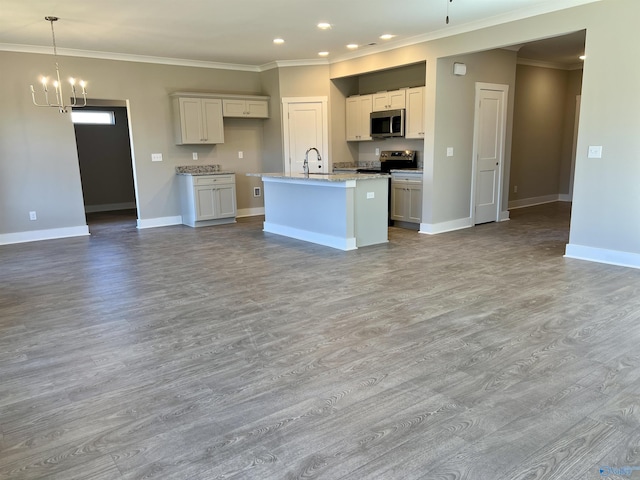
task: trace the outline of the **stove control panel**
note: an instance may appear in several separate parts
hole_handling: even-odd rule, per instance
[[[403,150],[399,151],[382,151],[380,154],[380,162],[389,161],[406,161],[413,162],[415,159],[415,151],[409,150]]]

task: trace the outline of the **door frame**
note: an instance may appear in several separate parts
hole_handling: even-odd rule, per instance
[[[497,84],[491,83],[475,82],[475,101],[472,160],[471,197],[470,204],[470,215],[472,227],[476,225],[476,201],[478,157],[478,144],[479,130],[480,108],[480,95],[482,90],[501,91],[503,96],[502,114],[502,127],[500,143],[501,155],[502,160],[498,169],[498,188],[496,205],[495,220],[497,222],[501,221],[504,175],[506,148],[507,116],[508,110],[509,84]],[[508,220],[508,216],[504,219]]]
[[[577,150],[577,141],[578,137],[579,121],[581,105],[581,94],[576,95],[575,113],[573,134],[572,145],[572,153],[570,171],[570,179],[568,199],[569,201],[573,201],[574,182],[576,162]]]
[[[283,161],[283,171],[290,174],[291,168],[289,159],[290,155],[289,140],[289,105],[294,104],[300,104],[311,103],[315,104],[320,103],[322,111],[322,127],[323,143],[321,148],[326,158],[323,159],[327,169],[329,168],[328,113],[328,97],[324,96],[319,96],[315,97],[282,97],[282,104],[283,132],[283,144],[284,148]]]

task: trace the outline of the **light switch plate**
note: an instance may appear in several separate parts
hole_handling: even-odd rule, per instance
[[[243,159],[243,151],[238,151],[238,157],[239,159]]]
[[[192,155],[193,160],[198,160],[198,154],[197,152],[193,152]]]
[[[151,154],[151,160],[154,162],[159,162],[163,160],[162,155],[161,153],[155,153]]]
[[[588,158],[602,158],[602,146],[589,146],[588,149]]]
[[[453,157],[454,155],[454,151],[453,147],[447,147],[447,152],[446,150],[447,157]]]
[[[367,199],[374,199],[375,197],[375,192],[367,192]]]

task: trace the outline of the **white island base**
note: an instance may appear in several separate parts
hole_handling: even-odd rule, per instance
[[[265,214],[264,231],[347,251],[370,245],[388,242],[388,175],[349,174],[339,175],[311,175],[307,177],[302,174],[261,174],[264,185]]]

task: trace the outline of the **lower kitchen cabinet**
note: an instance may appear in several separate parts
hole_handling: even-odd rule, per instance
[[[180,175],[181,187],[182,223],[189,226],[196,227],[229,223],[235,223],[236,207],[235,174],[225,174],[221,175]]]
[[[398,226],[403,226],[402,223],[417,224],[421,223],[422,193],[422,177],[419,175],[400,175],[392,174],[391,187],[391,220],[398,222]]]

